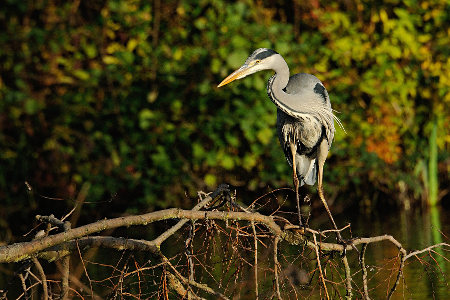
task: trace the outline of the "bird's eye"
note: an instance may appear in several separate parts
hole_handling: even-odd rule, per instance
[[[255,63],[256,64],[260,63],[260,60],[256,60]]]

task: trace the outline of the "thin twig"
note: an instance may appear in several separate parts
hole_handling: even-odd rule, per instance
[[[255,250],[254,259],[254,271],[255,289],[255,298],[257,299],[259,298],[258,287],[258,243],[255,226],[254,222],[251,222],[254,238],[254,246]]]
[[[92,283],[86,268],[83,257],[82,256],[80,249],[78,244],[77,243],[77,248],[82,265],[87,278],[88,279],[91,293],[91,297],[94,298],[93,292]]]
[[[318,248],[316,236],[317,235],[313,234],[314,246],[316,254],[317,262],[319,270],[320,278],[325,291],[326,299],[329,299],[329,297],[326,285],[325,280],[322,269],[320,259],[319,249]]]
[[[396,280],[393,285],[387,297],[388,300],[389,300],[395,291],[398,284],[403,273],[404,264],[406,259],[406,251],[402,248],[403,251],[399,251],[400,259],[399,267],[397,275]]]
[[[24,291],[23,294],[26,300],[28,297],[26,282],[26,278],[22,275],[24,274],[20,273],[19,276],[23,290]]]
[[[165,257],[160,251],[160,256],[164,263],[170,267],[178,279],[179,279],[185,284],[189,284],[187,285],[193,286],[206,292],[226,300],[228,299],[226,296],[214,290],[205,284],[198,283],[187,279],[179,273],[179,271],[175,268],[167,257]]]
[[[341,232],[347,228],[348,228],[352,225],[351,224],[347,224],[347,225],[339,229],[331,229],[320,231],[324,234],[330,232]]]
[[[76,226],[78,222],[79,218],[81,214],[82,208],[89,193],[90,187],[91,189],[91,184],[87,182],[85,182],[81,187],[81,188],[77,196],[74,208],[65,216],[64,216],[63,220],[67,218],[67,217],[71,215],[70,220],[72,226]]]
[[[184,219],[182,220],[181,220],[175,225],[168,230],[163,233],[155,239],[152,242],[156,244],[156,245],[160,245],[168,238],[176,232],[185,224],[190,220],[188,219]],[[213,200],[210,196],[206,196],[205,199],[204,199],[193,208],[192,211],[198,211],[204,207],[211,201]]]
[[[180,295],[184,299],[193,299],[191,298],[198,299],[205,299],[198,296],[190,289],[186,290],[183,285],[180,281],[175,275],[170,272],[167,271],[166,274],[167,277],[169,282],[169,286]]]
[[[48,299],[48,292],[47,281],[46,276],[41,264],[40,263],[37,258],[32,258],[33,262],[41,278],[42,285],[43,291],[43,297],[45,300]]]
[[[20,295],[16,298],[16,300],[20,300],[23,297],[28,300],[28,296],[25,296],[28,291],[29,290],[33,289],[36,286],[40,284],[40,280],[39,282],[36,282],[31,285],[25,289],[27,290],[25,291]]]
[[[446,247],[450,248],[450,245],[446,243],[437,243],[439,244],[432,245],[428,247],[421,250],[414,251],[406,255],[405,256],[405,260],[413,256],[415,256],[422,253],[427,252],[433,249],[433,248],[440,247]]]
[[[195,226],[195,221],[192,221],[191,223],[191,227],[189,231],[190,232],[189,234],[188,243],[186,246],[188,260],[189,266],[189,278],[190,280],[194,280],[194,265],[192,257],[193,257],[194,253],[194,246]]]
[[[87,286],[76,277],[72,275],[69,275],[70,281],[73,285],[77,286],[81,291],[85,291],[89,290],[89,287]],[[91,297],[93,293],[93,298],[89,298],[94,300],[99,299],[104,299],[94,292],[92,292]],[[76,294],[78,294],[80,299],[84,299],[78,293],[76,289],[70,288],[70,290]]]

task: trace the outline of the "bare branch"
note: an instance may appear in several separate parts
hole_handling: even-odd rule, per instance
[[[37,258],[32,258],[33,262],[41,278],[41,280],[43,291],[43,298],[45,299],[49,299],[48,296],[48,289],[46,276],[41,264],[40,263]]]
[[[445,247],[450,248],[450,245],[446,243],[437,243],[439,244],[432,245],[428,247],[421,250],[414,251],[406,255],[405,256],[405,260],[413,256],[415,256],[422,253],[430,251],[435,248],[440,247]]]
[[[83,257],[82,256],[80,249],[78,244],[76,244],[78,252],[80,257],[80,261],[81,261],[85,274],[89,282],[91,294],[91,298],[94,298],[93,290],[92,285],[92,283],[86,268]]]
[[[171,264],[170,260],[165,257],[160,251],[159,254],[164,263],[166,263],[173,271],[176,277],[181,280],[184,284],[188,285],[193,286],[206,292],[226,300],[228,299],[226,296],[212,289],[205,284],[201,284],[191,280],[187,279],[179,273],[177,269]]]
[[[190,290],[186,290],[183,285],[178,279],[175,275],[170,272],[167,272],[167,276],[169,280],[169,286],[174,290],[181,296],[184,298],[190,299],[194,298],[195,299],[205,299],[200,297],[195,294]]]
[[[153,243],[155,243],[155,245],[160,245],[168,238],[180,229],[181,229],[183,225],[187,223],[190,219],[184,219],[182,220],[181,220],[175,225],[168,230],[163,233],[157,238],[153,240]],[[213,199],[209,196],[206,196],[205,199],[204,199],[193,208],[192,211],[198,211],[206,206]]]
[[[402,277],[404,265],[406,258],[406,254],[405,256],[406,251],[400,251],[399,256],[400,254],[400,261],[397,275],[396,280],[393,285],[388,294],[387,299],[390,299],[393,294],[394,293],[399,282],[401,277]]]
[[[62,276],[61,281],[62,279],[61,299],[65,300],[69,299],[69,285],[70,265],[70,256],[67,256],[62,259]],[[70,230],[71,228],[71,223],[69,222],[64,222],[64,231]]]
[[[345,254],[342,258],[345,270],[345,276],[346,294],[346,299],[352,299],[352,287],[351,280],[352,282],[351,271],[348,262],[347,256]]]
[[[184,210],[173,208],[149,213],[142,215],[129,216],[103,220],[69,230],[68,231],[45,237],[28,242],[14,244],[0,247],[0,263],[7,262],[17,262],[29,258],[36,253],[45,249],[67,241],[85,236],[108,229],[136,225],[146,225],[153,222],[170,219],[211,219],[226,220],[230,219],[248,221],[252,221],[265,224],[274,234],[279,235],[283,238],[288,239],[288,235],[275,223],[272,217],[265,216],[258,213],[232,212],[204,211],[198,211]],[[167,235],[162,238],[158,238],[158,242],[165,239]]]
[[[368,244],[362,244],[362,247],[360,255],[360,262],[362,273],[363,287],[364,297],[366,300],[370,300],[369,293],[368,294],[367,275],[367,270],[365,264],[365,254],[367,247]]]
[[[36,219],[42,222],[45,222],[58,227],[60,230],[61,231],[66,231],[70,229],[71,227],[71,225],[69,221],[64,222],[58,219],[52,214],[53,215],[47,216],[42,216],[38,215],[37,214]]]
[[[325,282],[325,280],[321,265],[320,259],[319,248],[318,250],[316,235],[314,234],[313,233],[314,247],[316,253],[317,263],[319,271],[320,278],[325,292],[326,298],[329,299],[329,297],[327,289]]]
[[[61,269],[62,276],[61,281],[62,279],[61,299],[65,300],[70,298],[69,297],[69,284],[70,264],[70,256],[67,256],[62,259],[62,265],[61,263],[62,271]]]
[[[254,259],[254,271],[255,289],[255,298],[257,299],[259,298],[258,289],[258,243],[255,226],[254,222],[251,222],[254,238],[254,246],[255,250]]]
[[[282,299],[279,286],[278,268],[280,267],[278,260],[278,246],[279,238],[277,235],[274,240],[274,273],[276,286],[276,290],[277,296],[279,300],[283,300]]]
[[[262,246],[267,248],[264,238],[274,238],[274,287],[273,296],[281,299],[280,285],[284,285],[279,275],[281,268],[278,259],[278,247],[280,240],[292,245],[303,245],[315,253],[319,276],[317,283],[324,287],[323,297],[328,299],[333,294],[328,292],[326,283],[330,283],[339,295],[339,283],[330,281],[326,277],[333,279],[334,262],[332,252],[343,253],[342,262],[345,272],[346,299],[351,299],[353,295],[351,270],[345,253],[356,249],[356,245],[362,244],[362,249],[359,255],[362,274],[362,294],[364,299],[369,299],[367,271],[365,263],[365,255],[368,244],[386,241],[394,245],[399,251],[399,262],[396,280],[389,291],[388,298],[392,297],[403,275],[403,270],[407,259],[431,251],[437,247],[450,247],[447,243],[435,244],[424,249],[407,253],[402,244],[390,235],[357,238],[343,244],[321,242],[328,232],[339,232],[346,229],[349,225],[337,230],[320,231],[308,228],[304,229],[290,223],[287,219],[273,215],[268,216],[248,210],[242,211],[230,211],[200,210],[213,202],[211,196],[200,197],[200,201],[192,210],[168,209],[141,215],[123,217],[95,222],[70,230],[70,223],[59,220],[53,216],[37,216],[38,220],[56,226],[65,232],[39,237],[32,241],[0,247],[0,262],[15,262],[27,259],[52,261],[63,259],[62,264],[61,299],[68,299],[69,275],[73,285],[81,287],[69,273],[70,253],[78,252],[90,287],[91,297],[95,296],[87,270],[81,253],[87,248],[107,248],[120,250],[146,251],[157,257],[163,262],[149,268],[161,266],[166,270],[163,280],[164,287],[162,296],[168,296],[168,288],[188,299],[200,298],[203,291],[217,298],[228,299],[224,295],[205,284],[195,281],[193,259],[199,262],[198,266],[203,268],[212,276],[193,251],[194,227],[191,228],[191,233],[185,240],[186,245],[191,247],[187,254],[187,264],[171,261],[161,251],[161,245],[182,228],[188,221],[205,220],[220,220],[226,222],[227,227],[218,232],[230,237],[232,230],[246,242],[234,241],[231,247],[244,246],[245,251],[254,251],[254,264],[250,263],[246,257],[239,257],[240,261],[252,267],[254,273],[255,299],[259,297],[260,276],[258,266]],[[126,239],[108,236],[90,236],[103,230],[105,235],[112,233],[113,229],[120,227],[143,225],[167,219],[179,219],[178,223],[153,240]],[[39,274],[36,278],[42,285],[46,284],[44,271],[37,266]],[[126,281],[115,284],[114,289],[119,288],[118,293],[122,293],[121,286],[125,287]],[[228,226],[228,221],[232,221],[237,226]],[[295,286],[291,284],[292,291],[297,293]],[[25,293],[30,287],[24,286]],[[220,229],[220,224],[212,222]],[[218,288],[223,288],[221,280]],[[355,286],[358,291],[358,284],[355,280]],[[188,273],[183,273],[186,266]],[[331,277],[326,273],[331,270]],[[249,245],[253,239],[253,247]],[[322,259],[321,255],[330,259]],[[139,295],[142,289],[139,285]],[[236,273],[241,267],[237,266]],[[138,276],[139,284],[142,279]],[[83,289],[88,292],[89,287]],[[241,226],[244,221],[247,225]]]
[[[26,280],[23,274],[19,274],[19,276],[21,283],[23,291],[24,291],[22,295],[21,296],[23,295],[25,298],[25,299],[28,298],[27,286],[26,285]],[[5,298],[6,300],[6,297]]]

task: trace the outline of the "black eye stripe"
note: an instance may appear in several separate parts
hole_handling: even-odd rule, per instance
[[[255,55],[254,59],[258,60],[262,60],[266,58],[275,54],[279,54],[275,51],[270,49],[268,49],[264,51]]]

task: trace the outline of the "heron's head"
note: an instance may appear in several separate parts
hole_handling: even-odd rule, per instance
[[[275,56],[281,56],[275,51],[270,49],[264,48],[259,48],[252,53],[247,59],[243,65],[237,70],[232,73],[223,80],[218,86],[219,87],[223,86],[237,79],[243,78],[254,73],[262,70],[273,69],[273,65]]]

